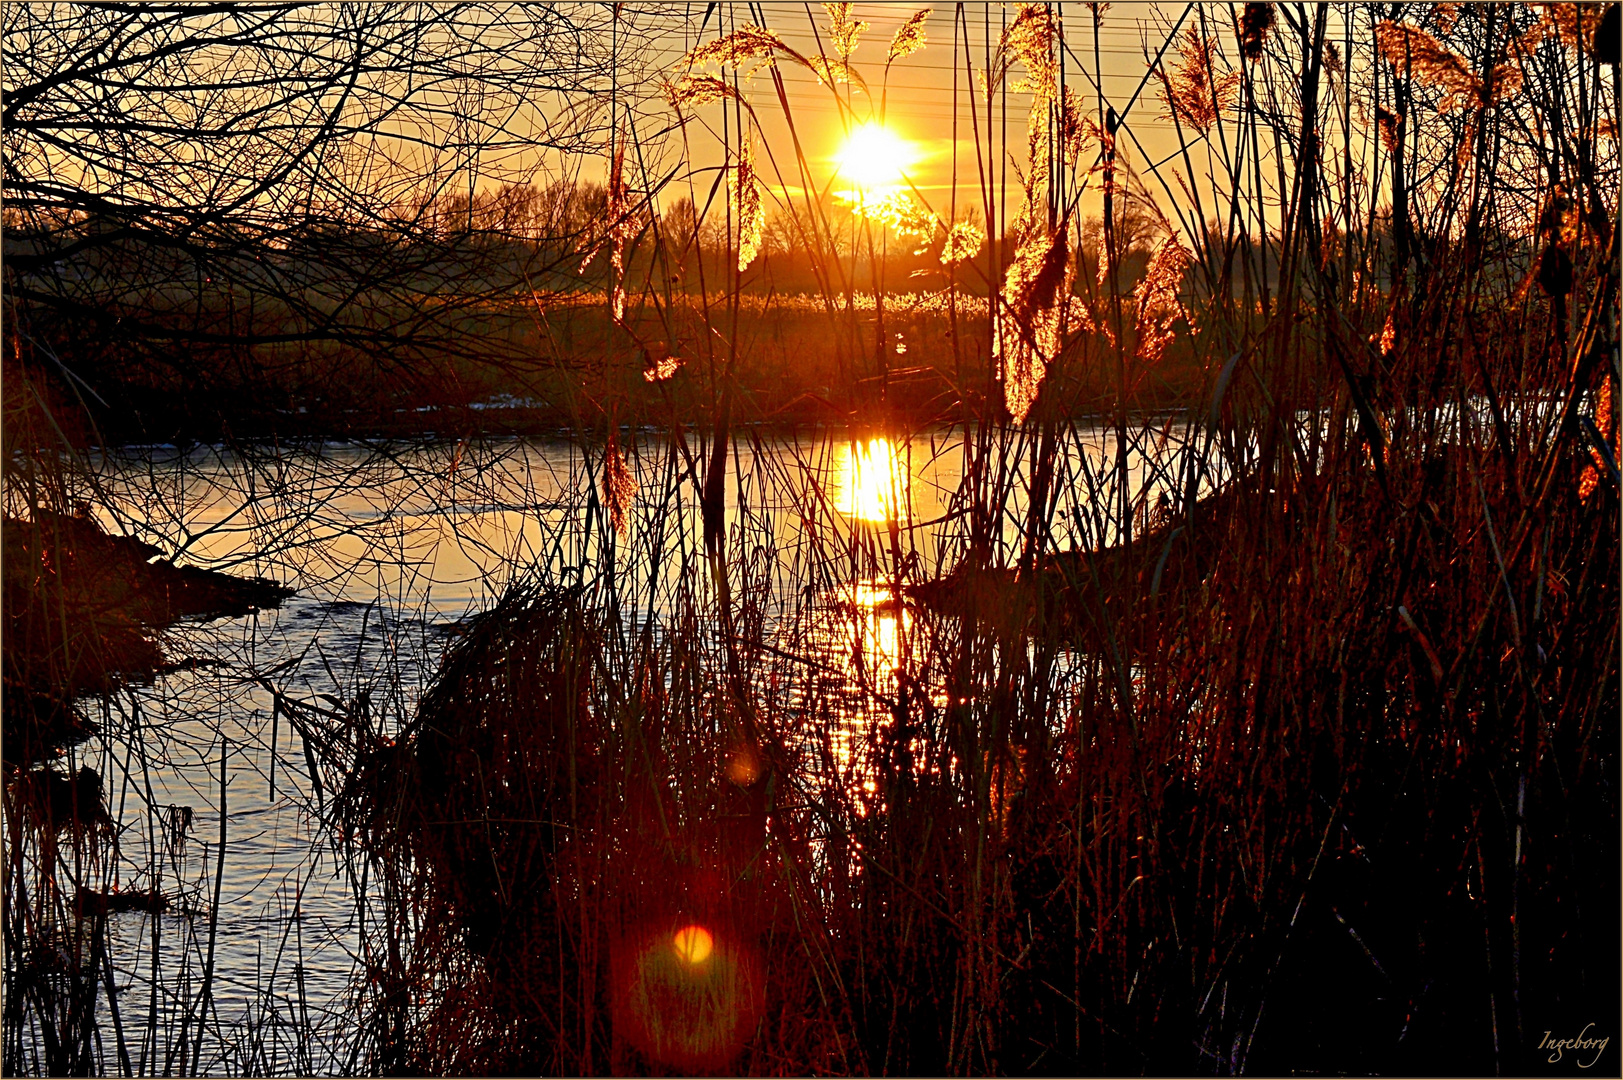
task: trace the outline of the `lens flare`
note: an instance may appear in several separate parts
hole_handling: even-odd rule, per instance
[[[762,763],[759,756],[749,745],[740,744],[727,756],[726,775],[732,782],[740,786],[747,787],[755,783],[762,771]]]
[[[655,1062],[691,1074],[723,1074],[756,1028],[765,1003],[759,952],[737,933],[686,922],[675,931],[660,918],[658,928],[650,926],[611,948],[610,987],[615,1033]]]
[[[689,965],[699,965],[710,957],[713,946],[713,939],[709,931],[699,925],[689,925],[677,931],[673,937],[673,948],[679,958]]]

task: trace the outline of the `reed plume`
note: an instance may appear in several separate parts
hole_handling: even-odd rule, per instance
[[[1137,304],[1137,351],[1139,359],[1148,365],[1158,362],[1173,338],[1171,328],[1176,319],[1187,316],[1179,297],[1179,289],[1190,257],[1174,237],[1168,237],[1157,249],[1134,293]]]
[[[1276,15],[1273,3],[1249,2],[1244,7],[1239,30],[1240,53],[1247,61],[1256,62],[1262,58],[1267,36],[1275,21]]]
[[[1083,114],[1081,98],[1071,87],[1066,86],[1061,96],[1060,111],[1060,135],[1065,163],[1068,168],[1076,168],[1086,143],[1088,128]]]
[[[607,211],[611,257],[611,308],[614,321],[619,322],[624,319],[625,297],[624,281],[625,265],[625,245],[634,228],[629,207],[628,191],[624,175],[625,141],[618,138],[614,140],[608,182],[608,202]]]
[[[1580,501],[1587,502],[1599,485],[1603,474],[1610,471],[1615,476],[1617,463],[1623,459],[1623,446],[1617,436],[1616,408],[1613,389],[1615,377],[1609,372],[1602,380],[1597,392],[1594,407],[1594,434],[1599,436],[1599,444],[1590,448],[1591,462],[1586,465],[1580,477],[1578,489]]]
[[[916,201],[909,193],[900,190],[887,192],[877,197],[870,196],[857,199],[852,205],[853,212],[868,219],[882,222],[901,236],[910,236],[927,242],[941,226],[933,215]]]
[[[1377,128],[1382,145],[1388,153],[1395,153],[1403,137],[1404,117],[1400,114],[1395,113],[1382,106],[1377,106],[1376,111]]]
[[[716,76],[699,74],[689,74],[675,82],[666,82],[664,88],[666,99],[677,113],[685,107],[698,107],[726,98],[740,98],[737,90],[723,79]]]
[[[851,65],[843,59],[836,57],[813,56],[805,58],[805,64],[813,73],[821,84],[829,87],[843,83],[850,83],[866,91],[866,84]]]
[[[651,361],[653,366],[644,367],[643,376],[646,381],[651,383],[667,381],[675,376],[683,363],[681,359],[673,355],[667,354]]]
[[[1377,44],[1386,61],[1401,70],[1408,69],[1422,83],[1442,90],[1444,95],[1439,104],[1440,111],[1448,111],[1455,107],[1481,103],[1483,99],[1483,86],[1464,59],[1441,44],[1427,32],[1410,24],[1383,20],[1376,25]]]
[[[1338,78],[1344,76],[1345,70],[1340,52],[1334,42],[1326,41],[1324,49],[1324,63],[1327,70],[1332,76]]]
[[[731,209],[737,224],[739,238],[737,268],[741,271],[746,269],[759,253],[765,226],[765,215],[754,165],[752,137],[747,134],[741,138],[737,158],[728,178]]]
[[[623,540],[629,536],[630,523],[629,512],[638,487],[635,476],[628,464],[619,441],[617,427],[611,426],[604,455],[602,485],[604,502],[608,510],[612,528]]]
[[[981,249],[985,240],[984,232],[972,222],[956,222],[948,232],[939,258],[942,265],[953,265],[975,257]]]
[[[887,55],[887,65],[914,53],[925,46],[926,40],[924,24],[930,15],[932,9],[926,8],[914,13],[896,32],[892,39]]]
[[[830,29],[837,53],[841,60],[848,61],[858,45],[859,36],[870,26],[867,22],[853,19],[851,15],[853,4],[849,2],[826,2],[822,5],[830,18]]]
[[[1179,61],[1169,75],[1164,68],[1156,69],[1162,83],[1162,97],[1168,108],[1163,116],[1200,131],[1208,131],[1221,114],[1231,108],[1238,97],[1240,76],[1234,71],[1218,72],[1216,43],[1202,34],[1198,27],[1190,26],[1184,31],[1179,44]]]
[[[1595,36],[1610,5],[1598,3],[1546,3],[1541,5],[1544,14],[1541,23],[1541,32],[1546,33],[1552,28],[1563,45],[1574,52],[1593,50],[1595,46]]]
[[[746,67],[745,62],[752,62],[745,69],[751,71],[770,60],[774,51],[786,48],[781,39],[774,31],[750,24],[720,38],[697,47],[689,52],[684,59],[686,66],[714,66],[731,65],[735,67]]]
[[[1064,301],[1069,295],[1075,271],[1068,240],[1068,220],[1050,232],[1043,224],[1032,219],[1008,271],[1001,294],[1001,306],[994,346],[1008,411],[1016,423],[1023,422],[1037,398],[1051,362],[1058,354],[1065,326]]]
[[[1004,33],[1000,45],[1000,52],[1004,57],[1004,67],[1015,61],[1022,63],[1027,71],[1026,79],[1010,88],[1018,92],[1028,92],[1033,95],[1032,118],[1037,118],[1040,104],[1045,106],[1057,90],[1057,67],[1052,56],[1056,30],[1053,13],[1046,4],[1025,4]]]

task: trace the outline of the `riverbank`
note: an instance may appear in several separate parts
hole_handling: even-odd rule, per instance
[[[4,763],[7,774],[37,766],[87,737],[91,728],[75,699],[149,681],[189,659],[166,654],[162,631],[184,620],[212,621],[277,606],[293,592],[274,581],[240,577],[170,562],[159,548],[134,538],[107,534],[91,518],[40,512],[30,520],[6,519],[0,525],[4,620]]]
[[[461,438],[483,433],[541,436],[617,425],[701,427],[714,424],[725,407],[731,422],[780,430],[822,424],[916,430],[943,423],[1005,416],[1002,387],[990,357],[984,298],[961,297],[965,310],[955,312],[938,294],[906,294],[875,304],[828,307],[815,298],[746,296],[735,310],[724,298],[677,297],[667,305],[649,302],[616,322],[603,301],[568,298],[448,311],[431,345],[315,342],[230,346],[183,341],[83,339],[73,326],[52,327],[42,311],[35,337],[51,342],[51,356],[28,349],[5,356],[9,375],[19,373],[44,392],[54,418],[70,436],[107,444],[338,437]],[[1040,414],[1072,420],[1125,408],[1130,415],[1206,404],[1221,366],[1180,341],[1153,364],[1135,362],[1124,376],[1100,342],[1080,333],[1049,372]],[[38,402],[21,395],[7,404],[13,411],[38,411]],[[60,384],[63,368],[73,373],[70,387]]]

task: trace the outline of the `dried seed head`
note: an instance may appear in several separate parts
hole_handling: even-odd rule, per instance
[[[1012,88],[1018,92],[1029,92],[1034,96],[1033,111],[1055,96],[1058,70],[1052,54],[1057,34],[1053,15],[1046,4],[1026,4],[1020,10],[1015,19],[1004,32],[999,48],[1002,69],[1006,70],[1011,60],[1017,60],[1026,67],[1027,78]]]
[[[724,98],[738,98],[738,93],[731,84],[716,76],[700,74],[690,74],[675,82],[666,82],[664,86],[665,96],[673,109],[692,108],[702,106]]]
[[[651,356],[652,366],[644,368],[643,375],[644,379],[650,383],[667,381],[675,375],[682,365],[683,361],[677,357],[668,354],[654,360]]]
[[[753,61],[749,70],[771,60],[773,51],[784,47],[780,38],[772,31],[752,25],[746,25],[732,33],[700,46],[688,53],[684,60],[685,66],[730,65],[741,67],[747,61]]]
[[[1018,246],[1001,292],[1001,312],[994,341],[1007,408],[1016,423],[1023,421],[1037,398],[1048,367],[1058,353],[1066,323],[1065,310],[1074,270],[1068,243],[1069,221],[1063,219],[1053,233],[1039,227],[1029,228]]]
[[[1597,32],[1608,10],[1608,5],[1593,3],[1546,3],[1542,5],[1544,16],[1541,22],[1546,28],[1546,32],[1553,30],[1563,45],[1575,52],[1595,49],[1597,45]],[[1614,41],[1611,47],[1615,50],[1617,46]]]
[[[830,17],[831,23],[830,28],[836,51],[841,59],[848,61],[858,44],[859,35],[869,27],[867,22],[852,19],[851,12],[853,5],[849,2],[826,2],[822,5]]]
[[[1146,363],[1153,363],[1159,360],[1173,337],[1171,328],[1176,319],[1187,316],[1179,298],[1179,290],[1185,270],[1190,261],[1188,253],[1171,236],[1159,246],[1146,269],[1145,275],[1133,292],[1137,301],[1137,356]]]
[[[841,83],[851,83],[865,89],[865,84],[857,77],[853,68],[843,59],[820,56],[807,57],[807,65],[817,78],[821,85],[830,86]]]
[[[1614,403],[1613,376],[1609,373],[1603,380],[1597,392],[1594,410],[1595,429],[1610,449],[1613,462],[1618,461],[1623,452],[1623,447],[1617,437],[1617,423]],[[1586,501],[1598,485],[1602,470],[1610,471],[1610,467],[1599,447],[1591,446],[1590,451],[1592,463],[1586,465],[1579,482],[1580,501]]]
[[[1612,450],[1612,461],[1618,461],[1623,454],[1623,443],[1618,442],[1617,409],[1613,403],[1612,386],[1612,375],[1608,374],[1600,383],[1600,390],[1595,391],[1595,430]],[[1590,464],[1584,465],[1584,473],[1578,480],[1578,498],[1585,503],[1600,485],[1600,470],[1613,471],[1599,447],[1590,447],[1589,452]]]
[[[905,57],[922,48],[926,43],[924,24],[931,13],[931,9],[925,8],[916,12],[898,29],[891,42],[887,57],[887,64]]]
[[[978,226],[966,221],[954,224],[948,232],[939,261],[944,265],[950,265],[968,260],[979,254],[986,236]]]
[[[909,193],[893,190],[877,196],[858,197],[849,205],[856,215],[885,224],[900,236],[909,236],[928,241],[940,226],[932,214],[917,203]]]
[[[622,539],[629,535],[629,513],[637,488],[637,482],[625,459],[619,443],[617,430],[611,429],[605,453],[603,476],[602,480],[604,501],[609,511],[611,527]]]
[[[1564,184],[1556,184],[1552,188],[1542,207],[1537,226],[1547,243],[1570,242],[1576,238],[1579,232],[1581,216],[1578,207],[1570,197]]]
[[[1471,165],[1475,154],[1476,134],[1476,124],[1474,120],[1468,120],[1463,127],[1456,147],[1454,165],[1456,176],[1463,174]]]
[[[1401,70],[1408,69],[1422,83],[1442,90],[1445,94],[1439,103],[1439,109],[1445,112],[1456,106],[1472,107],[1486,103],[1482,85],[1464,59],[1441,44],[1423,30],[1409,24],[1383,20],[1376,27],[1377,44],[1388,63]]]
[[[1382,143],[1388,153],[1395,153],[1402,139],[1404,122],[1401,114],[1396,114],[1381,106],[1377,106],[1376,113],[1377,126]]]
[[[1201,131],[1209,130],[1221,113],[1231,107],[1238,96],[1240,77],[1237,72],[1218,69],[1216,43],[1202,35],[1196,26],[1186,28],[1179,45],[1179,59],[1170,74],[1160,67],[1156,70],[1162,82],[1162,96],[1168,110],[1162,116]]]
[[[1580,502],[1587,502],[1598,485],[1600,474],[1594,464],[1587,464],[1581,474],[1578,489]]]
[[[609,174],[607,207],[608,233],[611,250],[611,314],[615,322],[623,321],[625,304],[624,277],[624,262],[625,246],[634,226],[627,185],[624,176],[625,140],[616,138]]]
[[[1086,142],[1087,129],[1079,96],[1070,85],[1064,88],[1060,112],[1060,128],[1061,142],[1067,167],[1075,168]]]
[[[1344,68],[1340,53],[1334,42],[1327,41],[1325,45],[1324,58],[1324,64],[1333,77],[1341,77],[1344,73]]]
[[[1250,2],[1245,5],[1239,30],[1239,40],[1241,53],[1246,60],[1255,62],[1262,58],[1267,36],[1275,21],[1274,4]]]
[[[759,253],[765,222],[765,216],[758,182],[753,163],[753,139],[747,134],[740,143],[737,161],[729,172],[729,201],[739,231],[738,261],[737,266],[740,271],[746,269]]]
[[[1340,257],[1342,251],[1341,236],[1336,226],[1333,213],[1326,213],[1321,226],[1319,265],[1322,269]]]

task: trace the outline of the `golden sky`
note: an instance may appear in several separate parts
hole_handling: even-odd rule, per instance
[[[968,198],[978,183],[965,45],[967,34],[970,63],[978,73],[987,65],[988,26],[993,49],[1016,6],[978,3],[964,5],[963,22],[955,28],[955,5],[936,5],[925,27],[927,46],[893,64],[886,78],[884,63],[891,37],[919,6],[911,4],[855,4],[854,16],[869,24],[851,58],[873,93],[840,86],[851,107],[842,110],[833,92],[797,63],[779,63],[796,133],[813,169],[832,173],[853,120],[877,118],[883,104],[885,126],[911,145],[916,157],[908,178],[932,205],[946,202],[954,174],[954,117],[958,122],[956,142],[960,200]],[[1170,154],[1175,147],[1173,124],[1158,117],[1162,107],[1155,84],[1144,85],[1146,40],[1153,52],[1163,38],[1153,24],[1166,16],[1150,4],[1115,4],[1105,14],[1097,40],[1105,101],[1121,113],[1137,91],[1143,89],[1129,116],[1133,133],[1151,155]],[[714,39],[719,20],[726,31],[765,16],[765,25],[805,55],[835,54],[823,6],[771,1],[754,5],[716,5],[703,39]],[[1083,3],[1056,4],[1070,52],[1064,59],[1066,84],[1082,92],[1085,110],[1096,117],[1100,102],[1091,82],[1095,55],[1092,17]],[[767,70],[745,82],[768,149],[785,175],[785,186],[799,193],[792,167],[794,140]],[[703,107],[688,133],[694,164],[711,167],[720,162],[721,105]],[[1001,144],[1006,103],[1008,148],[1019,158],[1024,153],[1027,94],[999,95],[994,121]],[[674,32],[670,49],[677,57],[698,39],[680,41]],[[765,159],[759,166],[773,187],[781,187]],[[698,26],[706,5],[694,4],[693,26]],[[984,100],[978,102],[984,126]]]

